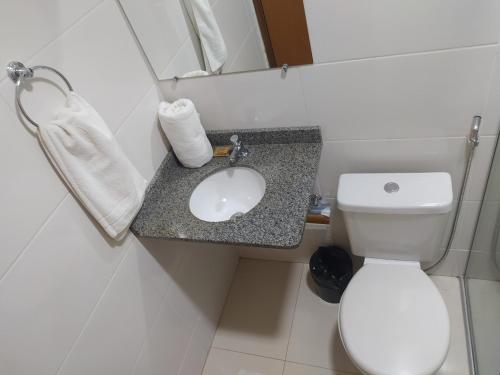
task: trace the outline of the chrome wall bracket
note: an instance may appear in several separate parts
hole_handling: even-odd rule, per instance
[[[27,67],[20,62],[12,61],[6,67],[6,71],[9,78],[14,82],[16,86],[15,91],[15,96],[16,102],[20,111],[25,118],[32,124],[37,127],[40,125],[36,122],[28,115],[23,106],[20,99],[21,83],[26,80],[30,79],[34,77],[34,71],[39,70],[46,70],[50,71],[60,77],[65,83],[69,91],[72,93],[73,89],[70,83],[64,75],[60,72],[52,67],[41,65],[31,67]]]
[[[32,69],[25,66],[20,62],[13,61],[7,64],[6,70],[8,76],[15,84],[19,84],[22,80],[33,77],[33,71]]]

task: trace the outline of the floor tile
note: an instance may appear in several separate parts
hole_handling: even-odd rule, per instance
[[[244,357],[228,360],[231,365],[224,368],[208,367],[223,361],[211,359],[216,355],[211,353],[204,374],[237,374],[241,369],[235,362],[244,361],[246,367],[242,373],[261,374],[258,362],[263,360],[261,356],[282,359],[282,351],[278,350],[286,341],[287,326],[283,323],[289,321],[292,313],[293,319],[283,375],[323,375],[360,374],[344,350],[338,331],[337,318],[339,305],[325,302],[317,296],[306,264],[294,264],[279,262],[251,260],[241,260],[235,278],[213,346],[212,352],[220,348],[258,355],[254,356],[238,353],[226,356]],[[451,330],[451,342],[448,355],[438,375],[469,375],[467,350],[459,279],[451,277],[431,276],[443,296],[450,316]],[[297,278],[301,280],[294,314],[290,295],[298,288]]]
[[[348,373],[342,373],[327,369],[299,364],[290,362],[286,362],[284,371],[282,375],[343,375]]]
[[[354,373],[359,373],[349,359],[343,347],[337,326],[338,304],[331,304],[322,300],[315,294],[313,285],[308,269],[308,265],[303,265],[304,269],[299,294],[286,360],[289,361],[342,371]]]
[[[287,346],[302,272],[304,265],[293,263],[241,259],[223,313],[213,344],[215,348],[226,349],[278,359],[285,359]]]
[[[500,357],[497,350],[500,346],[500,324],[499,320],[500,314],[500,282],[496,281],[471,279],[468,281],[469,290],[471,313],[475,342],[479,374],[495,374],[499,372],[500,366]]]
[[[436,375],[469,375],[468,356],[461,296],[460,284],[458,278],[450,277],[439,277],[433,276],[432,278],[442,295],[447,307],[450,319],[451,332],[450,345],[447,357],[441,368]]]
[[[203,373],[202,375],[233,375],[237,374],[260,375],[282,375],[284,363],[283,361],[252,355],[214,348],[212,348],[208,356]]]

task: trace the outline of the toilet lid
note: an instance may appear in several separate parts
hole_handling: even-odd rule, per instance
[[[393,375],[432,374],[440,368],[448,351],[450,336],[450,326],[448,312],[440,293],[427,275],[417,265],[385,264],[365,264],[354,276],[343,295],[339,311],[339,330],[346,351],[359,368],[366,373],[376,375]]]

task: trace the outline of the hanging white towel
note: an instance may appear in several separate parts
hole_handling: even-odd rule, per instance
[[[199,115],[192,101],[188,99],[180,99],[171,104],[164,102],[160,103],[158,112],[161,126],[171,145],[175,154],[180,162],[186,167],[191,168],[197,168],[202,166],[211,160],[213,156],[213,151],[204,129],[200,121]]]
[[[209,74],[208,72],[201,70],[194,70],[196,71],[191,71],[186,73],[182,75],[182,78],[190,78],[195,77],[208,76]]]
[[[212,10],[209,0],[185,0],[188,10],[190,16],[200,39],[202,49],[206,63],[206,70],[214,73],[219,71],[225,63],[228,57],[227,50],[224,39]]]
[[[83,205],[102,227],[109,236],[115,239],[121,239],[127,232],[126,230],[142,205],[147,182],[139,173],[124,154],[104,121],[96,111],[80,96],[72,92],[68,96],[65,106],[58,111],[54,120],[39,127],[39,139],[48,156],[68,186]]]

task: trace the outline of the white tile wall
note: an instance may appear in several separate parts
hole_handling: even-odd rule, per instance
[[[193,322],[175,311],[173,307],[165,300],[156,320],[146,336],[145,342],[137,363],[132,374],[142,375],[140,374],[162,375],[168,373],[177,374],[181,367],[183,358],[191,336],[186,334],[193,332],[194,328]]]
[[[481,216],[478,224],[478,234],[473,247],[475,251],[491,255],[491,250],[497,248],[496,242],[498,233],[497,220],[500,214],[500,202],[489,201],[481,208]]]
[[[494,62],[494,66],[490,82],[490,90],[486,108],[483,119],[483,125],[481,131],[482,134],[493,135],[499,134],[498,133],[500,125],[500,108],[499,104],[500,92],[500,60],[498,57],[500,47],[497,44],[497,55]]]
[[[232,72],[250,71],[255,70],[264,69],[269,66],[268,62],[263,50],[263,46],[260,32],[257,26],[249,31],[236,54],[230,65],[228,65],[227,71]]]
[[[157,110],[158,104],[161,99],[156,87],[152,87],[147,94],[133,111],[120,128],[116,134],[116,139],[124,151],[142,175],[147,179],[151,179],[165,156],[165,151],[169,145],[165,135],[160,129],[157,114]]]
[[[319,246],[328,245],[331,243],[331,230],[327,225],[313,224],[307,224],[304,233],[302,241],[297,248],[284,250],[282,249],[258,248],[254,247],[241,246],[237,247],[240,257],[245,258],[263,259],[289,262],[308,263],[310,258],[313,253]]]
[[[133,373],[138,375],[147,374],[163,374],[167,373],[187,375],[190,368],[201,369],[214,335],[218,320],[236,268],[238,259],[236,251],[232,248],[203,244],[194,247],[188,242],[172,242],[176,250],[183,255],[182,265],[172,274],[174,281],[169,288],[158,316],[146,336]]]
[[[430,53],[370,59],[339,63],[325,64],[300,68],[309,118],[309,122],[322,126],[324,130],[323,134],[326,140],[355,139],[435,137],[464,136],[468,132],[472,115],[482,112],[486,97],[491,67],[496,50],[494,46],[471,48]]]
[[[500,271],[497,265],[500,261],[498,253],[487,253],[474,250],[470,252],[470,256],[467,267],[467,273],[468,277],[473,278],[485,280],[493,280],[497,281],[500,280]]]
[[[273,70],[256,73],[236,74],[177,81],[163,81],[160,86],[166,98],[172,100],[182,97],[189,97],[196,105],[204,125],[207,129],[224,129],[258,127],[275,126],[300,126],[308,123],[300,82],[299,72],[294,68],[283,78],[278,72]]]
[[[153,81],[148,71],[133,39],[129,35],[129,31],[114,1],[107,0],[92,12],[86,15],[72,27],[67,30],[32,58],[24,62],[29,65],[43,64],[52,66],[62,71],[70,80],[75,90],[89,101],[107,122],[109,127],[115,132],[118,128],[153,85]],[[53,83],[58,83],[63,90],[67,88],[49,72],[42,71],[36,75],[47,79],[32,81],[32,92],[25,92],[22,96],[24,107],[37,122],[46,121],[51,118],[54,109],[61,105],[64,98],[62,92]],[[0,88],[1,96],[14,107],[13,87],[11,80],[5,80]]]
[[[166,241],[139,241],[132,234],[120,243],[109,240],[67,190],[42,152],[34,135],[15,115],[13,84],[0,73],[0,149],[2,182],[0,228],[0,332],[7,345],[0,345],[0,373],[12,375],[51,374],[120,374],[136,372],[141,374],[170,373],[184,375],[200,373],[212,341],[217,321],[236,266],[237,254],[233,248],[196,246]],[[131,161],[146,178],[151,178],[167,152],[167,143],[158,127],[156,108],[161,97],[115,0],[87,1],[45,2],[43,8],[35,1],[6,3],[0,16],[0,54],[5,60],[20,59],[28,65],[45,64],[53,66],[65,73],[73,85],[103,116]],[[30,114],[40,122],[49,120],[52,111],[65,100],[59,83],[52,75],[44,74],[45,80],[35,80],[22,95]],[[21,13],[25,22],[18,21]]]
[[[330,141],[324,142],[322,158],[320,166],[320,177],[321,191],[325,196],[336,197],[339,176],[343,173],[380,172],[407,172],[446,171],[452,175],[454,193],[457,194],[461,181],[465,159],[465,140],[461,138],[425,138],[423,139],[405,139],[393,140],[389,139],[350,141]]]
[[[236,57],[238,52],[246,37],[252,28],[245,3],[245,0],[217,0],[213,7],[213,11],[224,39],[228,53],[227,67],[231,66],[233,61]]]
[[[428,0],[405,2],[394,0],[381,0],[374,4],[368,0],[355,1],[331,0],[305,0],[304,2],[313,52],[315,62],[326,62],[406,53],[496,43],[498,35],[498,25],[497,18],[500,11],[500,4],[494,0],[484,0],[479,3],[473,0],[446,0],[442,1]]]
[[[197,41],[190,37],[191,38],[186,38],[184,42],[179,48],[177,52],[168,64],[166,68],[163,72],[159,73],[159,78],[170,78],[183,75],[184,73],[199,70],[203,67],[200,64],[201,59],[197,54],[195,47]]]
[[[10,344],[0,347],[0,373],[13,374],[54,374],[81,330],[86,320],[120,261],[130,240],[121,245],[109,243],[103,234],[71,197],[67,197],[41,229],[11,269],[5,275],[0,284],[0,328],[3,338]],[[25,212],[29,215],[29,207]]]
[[[453,240],[452,245],[451,244],[452,249],[468,249],[471,247],[474,234],[475,226],[478,218],[481,205],[481,201],[464,201],[461,208],[462,212],[457,223],[456,233]]]
[[[481,200],[483,197],[490,168],[495,150],[497,140],[497,136],[482,136],[480,139],[480,144],[475,152],[468,183],[465,192],[465,200]]]
[[[119,0],[138,38],[141,42],[142,47],[148,56],[149,62],[158,76],[170,66],[171,70],[175,67],[181,68],[172,71],[170,76],[161,76],[170,78],[174,75],[181,75],[187,71],[186,68],[193,70],[199,70],[203,61],[204,60],[200,60],[196,52],[196,45],[188,43],[192,38],[196,39],[191,28],[189,28],[190,22],[189,17],[183,5],[183,1],[175,0],[166,0],[162,1],[150,0],[144,2],[140,2],[129,0]],[[185,50],[189,49],[189,56],[193,59],[189,61],[190,65],[186,66],[180,66],[175,62],[178,60],[185,61],[182,57],[187,55],[179,56],[178,52],[181,48]],[[191,64],[194,69],[191,69]]]
[[[0,239],[2,251],[0,251],[0,278],[33,236],[38,229],[66,194],[65,188],[50,166],[35,137],[23,128],[5,102],[0,97],[0,117],[2,125],[0,129],[0,157],[3,162],[0,165],[0,173],[3,177],[0,198],[0,204],[2,208],[2,215],[0,215]],[[17,162],[7,162],[13,160]]]
[[[291,68],[285,76],[278,70],[181,81],[177,83],[161,82],[160,87],[167,98],[190,97],[198,107],[205,127],[213,129],[315,125],[321,126],[325,143],[319,172],[320,192],[331,199],[335,198],[339,173],[376,171],[393,172],[443,170],[452,173],[455,197],[458,193],[464,167],[466,138],[474,115],[480,114],[484,117],[480,147],[476,151],[465,199],[469,202],[461,220],[461,229],[449,259],[439,269],[442,274],[453,276],[463,268],[479,201],[482,197],[500,121],[500,64],[498,60],[500,28],[497,21],[500,14],[500,4],[496,1],[449,0],[438,2],[427,0],[401,4],[394,0],[384,0],[375,4],[369,1],[304,0],[315,65]],[[348,246],[341,215],[336,215],[331,224],[332,242]],[[242,255],[252,257],[261,257],[259,250],[244,249]],[[303,252],[286,260],[300,259]],[[284,258],[276,253],[276,259]]]
[[[60,370],[60,374],[76,375],[81,374],[121,374],[128,373],[133,366],[145,335],[158,311],[171,280],[169,276],[175,269],[180,253],[174,251],[168,252],[169,258],[164,270],[151,253],[144,248],[137,239],[131,238],[132,244],[128,250],[124,260],[110,282],[78,339],[67,357]]]
[[[464,275],[466,268],[469,254],[469,250],[451,249],[446,258],[446,260],[432,268],[428,273],[434,275],[444,276],[453,275]]]
[[[0,43],[2,47],[0,53],[0,62],[5,63],[12,60],[26,60],[56,38],[79,19],[103,0],[73,0],[67,1],[49,0],[41,2],[37,0],[27,0],[20,2],[4,2],[2,11],[0,15]],[[0,69],[0,80],[6,76],[5,71]]]
[[[228,53],[228,58],[222,69],[223,72],[236,72],[248,70],[263,69],[268,66],[267,60],[265,57],[265,52],[262,46],[262,41],[256,39],[261,38],[257,20],[251,0],[216,0],[211,2],[213,11],[216,18],[225,42]]]

